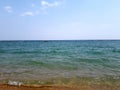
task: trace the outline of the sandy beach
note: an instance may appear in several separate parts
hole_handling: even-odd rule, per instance
[[[93,86],[95,85],[91,86],[86,86],[88,85],[84,86],[76,86],[78,87],[72,86],[23,86],[25,85],[19,86],[14,86],[5,84],[1,84],[0,86],[0,90],[120,90],[120,86],[116,87],[111,86],[113,87],[109,86]]]

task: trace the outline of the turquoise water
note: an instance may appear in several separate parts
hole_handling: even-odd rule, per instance
[[[83,40],[79,41],[0,41],[0,82],[9,81],[9,80],[18,81],[27,80],[25,81],[38,80],[45,80],[53,78],[59,78],[84,77],[104,77],[108,76],[113,77],[120,77],[120,41],[118,40],[90,40]]]

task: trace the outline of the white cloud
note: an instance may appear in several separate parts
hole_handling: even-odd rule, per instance
[[[41,0],[41,9],[43,14],[47,14],[46,8],[47,9],[48,8],[52,8],[60,6],[62,3],[62,1],[58,1],[50,2],[43,0]]]
[[[22,13],[21,16],[32,16],[39,15],[39,11],[31,12],[33,11],[29,11]]]
[[[7,6],[3,8],[5,9],[5,11],[9,12],[7,13],[12,13],[13,11],[12,7],[11,6]]]
[[[46,1],[42,0],[41,3],[42,7],[44,8],[53,7],[57,7],[59,4],[60,3],[56,1],[52,3],[50,3]]]
[[[43,11],[40,11],[40,9],[33,3],[31,3],[32,11],[27,11],[22,13],[20,16],[35,16],[40,14],[40,12],[45,13],[43,14],[47,14],[46,9],[49,8],[56,7],[60,5],[62,3],[57,1],[52,2],[44,1],[46,0],[41,0],[41,9]]]
[[[25,12],[22,14],[20,15],[23,16],[34,16],[34,13],[29,11]]]

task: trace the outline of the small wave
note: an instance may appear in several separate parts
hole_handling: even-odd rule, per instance
[[[106,54],[102,51],[95,51],[89,50],[91,51],[87,51],[88,54],[95,55],[102,55]]]
[[[120,53],[120,50],[113,50],[112,52],[116,53]]]

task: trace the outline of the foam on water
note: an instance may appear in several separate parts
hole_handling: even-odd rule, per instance
[[[22,84],[22,82],[14,81],[8,81],[8,85],[10,85],[21,86]]]

